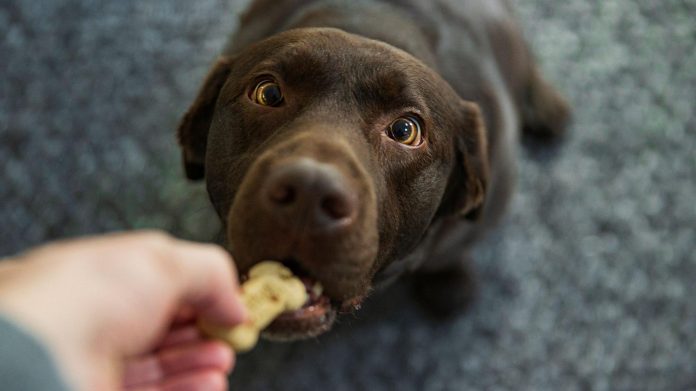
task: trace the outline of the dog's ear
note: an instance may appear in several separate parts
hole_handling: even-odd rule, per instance
[[[178,140],[181,147],[185,171],[188,178],[194,180],[202,179],[205,175],[205,158],[208,134],[218,96],[231,71],[232,61],[227,57],[221,57],[214,64],[208,74],[195,100],[182,119],[177,131]]]
[[[458,129],[454,139],[456,144],[456,160],[441,208],[441,214],[453,215],[470,220],[477,220],[480,216],[484,206],[489,176],[489,167],[487,133],[479,107],[471,102],[461,101],[462,124]]]

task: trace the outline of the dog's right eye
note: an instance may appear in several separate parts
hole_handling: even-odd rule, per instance
[[[274,107],[279,105],[283,101],[283,97],[282,92],[279,85],[275,82],[270,80],[265,80],[258,83],[254,90],[252,97],[255,103],[265,106],[269,106]]]

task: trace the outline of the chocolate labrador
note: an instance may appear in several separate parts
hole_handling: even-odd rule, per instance
[[[337,313],[355,310],[370,291],[409,271],[416,274],[416,290],[431,310],[446,315],[464,307],[473,292],[468,249],[502,215],[514,184],[516,151],[520,130],[545,139],[562,135],[570,112],[564,100],[542,77],[507,3],[501,0],[387,0],[381,1],[255,0],[244,15],[238,31],[208,74],[198,95],[177,129],[187,177],[206,180],[209,196],[223,223],[226,244],[242,274],[256,263],[268,259],[282,260],[304,279],[309,292],[317,280],[325,287],[321,294],[314,293],[303,309],[280,316],[266,332],[272,337],[290,339],[318,335],[331,327]]]

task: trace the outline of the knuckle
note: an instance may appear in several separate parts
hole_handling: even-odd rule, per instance
[[[229,252],[222,248],[216,245],[208,244],[207,243],[206,248],[210,253],[212,258],[219,266],[223,268],[227,271],[229,270],[234,271],[235,267],[234,262]]]
[[[134,234],[137,243],[134,249],[138,255],[137,257],[143,261],[143,266],[149,266],[151,272],[158,274],[164,273],[168,275],[177,274],[175,262],[172,263],[175,239],[165,232],[156,230],[148,230],[146,231],[140,231]]]
[[[163,231],[157,230],[146,230],[144,231],[140,231],[135,234],[139,240],[146,244],[157,247],[161,246],[165,246],[171,243],[173,239],[170,235]]]
[[[155,258],[164,258],[169,256],[173,245],[175,243],[174,238],[161,231],[145,231],[147,232],[138,233],[137,240],[138,245],[141,250],[150,257]]]
[[[206,246],[216,258],[227,261],[231,261],[231,256],[226,250],[216,245],[208,244],[204,246]]]

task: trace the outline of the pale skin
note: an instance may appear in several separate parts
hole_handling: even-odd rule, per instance
[[[229,255],[217,246],[190,243],[156,232],[139,232],[110,235],[49,244],[0,263],[0,313],[26,330],[48,349],[68,385],[79,390],[224,390],[228,387],[226,378],[234,364],[234,352],[222,342],[205,339],[194,325],[199,318],[229,327],[244,322],[246,311],[239,299],[237,275]]]

